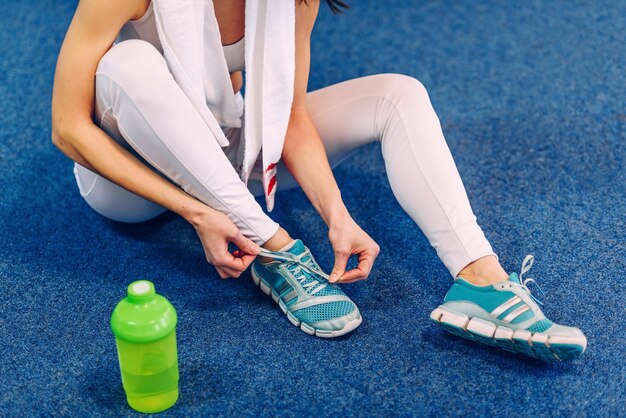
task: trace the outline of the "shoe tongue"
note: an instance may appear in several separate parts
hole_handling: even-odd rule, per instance
[[[297,240],[294,240],[290,247],[287,248],[283,250],[295,255],[299,255],[305,251],[305,247],[303,243],[300,239],[295,239]]]
[[[519,284],[521,284],[521,282],[517,273],[511,273],[511,275],[509,277],[508,281],[513,282]]]

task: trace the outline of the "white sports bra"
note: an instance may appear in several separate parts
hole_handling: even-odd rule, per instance
[[[223,49],[227,64],[230,73],[243,70],[245,66],[245,37],[242,37],[240,40],[232,44],[227,45],[223,45]]]
[[[116,43],[129,39],[140,39],[150,43],[163,55],[163,50],[159,39],[155,21],[152,2],[149,5],[143,16],[138,19],[129,21],[121,28]],[[243,70],[245,66],[245,61],[244,36],[239,41],[228,45],[223,45],[223,49],[229,72],[231,73]]]

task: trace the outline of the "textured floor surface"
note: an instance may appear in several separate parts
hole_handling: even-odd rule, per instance
[[[332,341],[314,339],[295,328],[247,276],[237,281],[221,281],[204,259],[198,239],[189,225],[170,213],[143,225],[121,225],[101,218],[81,200],[71,172],[71,163],[49,143],[51,86],[56,56],[76,4],[70,0],[1,1],[0,35],[0,416],[64,415],[77,416],[131,415],[120,382],[114,343],[108,324],[110,313],[132,279],[149,278],[177,309],[181,399],[166,415],[219,415],[256,416],[347,415],[624,416],[626,398],[625,213],[625,3],[620,1],[351,1],[354,9],[337,18],[324,8],[314,31],[311,90],[357,76],[395,71],[419,78],[427,87],[480,222],[508,271],[517,270],[525,254],[534,253],[537,259],[532,273],[547,294],[545,312],[556,321],[580,326],[588,336],[589,348],[580,360],[548,365],[451,337],[427,320],[430,311],[439,304],[450,284],[450,277],[423,236],[397,204],[387,184],[378,144],[363,147],[335,171],[346,202],[356,219],[383,247],[371,279],[345,288],[364,312],[364,324],[350,336]],[[310,246],[326,270],[333,264],[324,226],[300,190],[279,193],[274,218]]]

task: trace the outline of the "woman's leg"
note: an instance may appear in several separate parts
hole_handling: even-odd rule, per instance
[[[336,165],[358,147],[375,140],[380,140],[388,178],[393,192],[403,208],[422,230],[454,278],[467,266],[478,260],[488,256],[500,270],[500,280],[506,274],[498,265],[493,250],[477,223],[460,177],[425,89],[420,82],[413,78],[398,74],[380,74],[346,81],[308,93],[307,98],[310,114],[323,140],[331,165]],[[282,167],[283,178],[278,178],[278,188],[295,184]]]
[[[113,46],[100,61],[96,74],[96,113],[105,124],[114,125],[127,145],[152,166],[191,195],[227,215],[245,236],[260,244],[265,243],[278,231],[279,226],[266,215],[242,182],[221,148],[213,138],[210,131],[176,83],[168,70],[164,59],[154,47],[145,41],[129,40]]]
[[[80,193],[90,207],[100,214],[110,219],[121,222],[133,223],[144,222],[152,219],[165,212],[166,209],[121,187],[105,178],[76,163],[73,170]],[[117,120],[103,107],[103,90],[96,87],[96,97],[94,109],[94,119],[100,128],[126,149],[138,158],[143,160],[128,144],[124,139],[117,125]]]
[[[166,209],[119,186],[80,165],[76,163],[73,170],[78,187],[81,194],[90,207],[100,214],[110,219],[121,222],[133,223],[144,222],[152,219],[165,212]]]

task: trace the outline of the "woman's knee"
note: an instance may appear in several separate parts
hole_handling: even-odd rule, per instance
[[[110,48],[100,60],[96,72],[96,76],[103,75],[119,84],[126,83],[139,83],[143,80],[149,79],[150,75],[159,71],[167,71],[167,65],[164,58],[154,46],[148,42],[136,39],[122,41]]]
[[[418,105],[426,103],[430,104],[428,93],[424,85],[414,77],[397,73],[388,73],[384,74],[379,74],[382,80],[383,90],[383,95],[389,100],[396,104],[408,102],[414,105]]]
[[[446,141],[441,134],[441,126],[426,89],[420,81],[413,77],[401,74],[381,74],[383,92],[381,94],[386,100],[387,105],[380,106],[379,129],[379,139],[389,147],[400,146],[393,140],[397,138],[405,138],[411,141],[424,141],[435,142]]]

